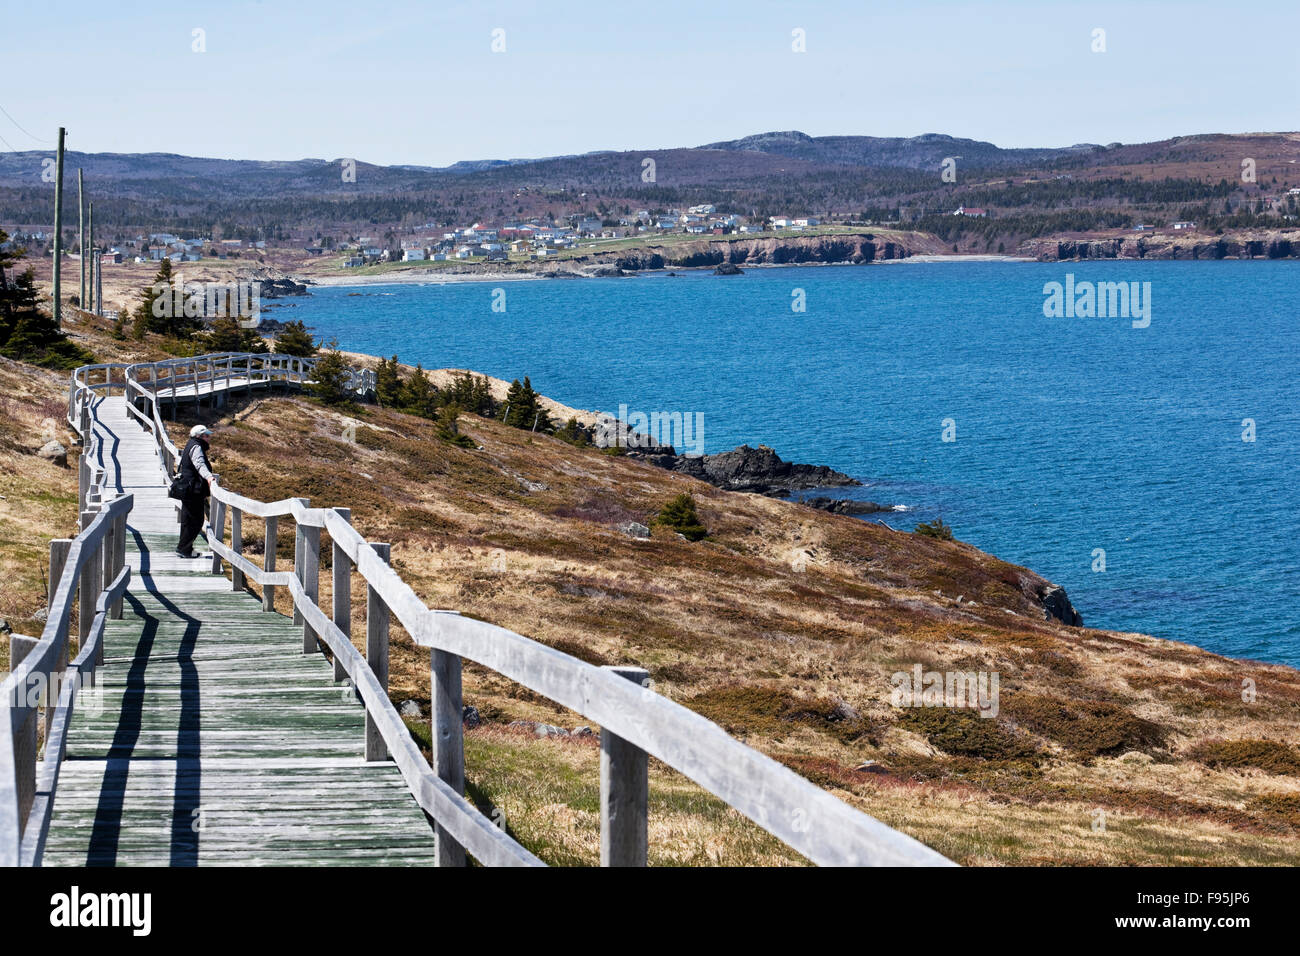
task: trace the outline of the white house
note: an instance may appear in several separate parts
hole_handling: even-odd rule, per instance
[[[1196,223],[1191,221],[1179,221],[1172,224],[1172,228],[1175,230],[1192,230],[1196,229]]]
[[[408,248],[403,250],[403,262],[418,261],[422,261],[427,259],[423,248]]]

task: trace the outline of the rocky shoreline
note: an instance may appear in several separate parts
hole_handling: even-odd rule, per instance
[[[709,455],[680,455],[670,448],[655,448],[645,451],[629,450],[629,456],[640,458],[650,464],[693,477],[725,490],[740,491],[779,497],[794,491],[831,487],[859,486],[862,482],[826,466],[786,462],[770,447],[762,444],[756,448],[743,445],[730,451]]]

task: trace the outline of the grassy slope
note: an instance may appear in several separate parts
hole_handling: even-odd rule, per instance
[[[462,450],[436,440],[429,422],[367,408],[353,444],[344,437],[349,418],[300,399],[262,399],[220,418],[213,454],[228,486],[264,501],[294,495],[353,509],[353,521],[368,538],[393,542],[395,566],[427,602],[491,620],[593,662],[638,663],[650,668],[657,690],[700,712],[839,795],[964,863],[1296,863],[1300,858],[1300,674],[1286,668],[1225,659],[1191,647],[1137,635],[1067,628],[1045,621],[1029,596],[1041,579],[962,544],[937,542],[762,497],[722,492],[677,475],[467,416],[461,426],[484,450]],[[486,720],[466,737],[470,796],[488,813],[499,811],[514,833],[551,862],[592,862],[598,846],[597,751],[587,739],[540,740],[507,725],[518,718],[574,727],[582,720],[472,663],[465,668],[466,697]],[[0,380],[10,398],[0,404],[0,567],[6,582],[0,614],[31,634],[31,613],[44,602],[38,567],[49,537],[69,533],[75,519],[75,475],[32,458],[44,418],[57,417],[65,380],[3,362]],[[652,776],[652,861],[663,863],[779,863],[798,858],[679,775],[655,765]],[[996,670],[1001,676],[1001,712],[995,721],[935,710],[904,712],[889,707],[890,674],[916,663],[935,670]],[[658,531],[650,542],[627,539],[614,527],[623,520],[644,520],[679,489],[693,491],[711,538],[694,545]],[[428,705],[427,659],[395,628],[392,651],[392,697]],[[130,348],[82,328],[100,355]],[[1218,740],[1272,740],[1273,745],[1205,745]],[[1257,700],[1241,701],[1244,678],[1256,681]],[[278,547],[291,555],[293,534],[285,528]],[[854,770],[871,759],[888,773]]]
[[[1300,855],[1300,756],[1293,747],[1300,721],[1300,675],[1290,669],[1222,658],[1188,646],[1137,635],[1068,628],[1047,622],[1028,595],[1042,579],[959,543],[938,542],[756,496],[727,493],[667,472],[466,416],[461,427],[484,447],[469,451],[438,442],[429,423],[374,408],[363,413],[354,444],[343,437],[349,418],[299,399],[276,399],[234,413],[213,447],[227,485],[264,500],[304,494],[316,505],[348,506],[364,535],[393,543],[394,564],[428,604],[480,616],[595,663],[639,663],[651,671],[656,688],[885,820],[965,863],[1295,863]],[[484,808],[499,807],[519,834],[557,861],[594,859],[597,831],[596,750],[580,740],[535,741],[503,726],[519,718],[573,727],[582,719],[475,665],[468,665],[465,695],[488,723],[468,736],[469,775]],[[773,862],[789,856],[684,781],[660,767],[654,779],[661,861]],[[996,670],[1001,676],[1001,712],[997,720],[890,708],[890,674],[916,663],[933,670]],[[658,531],[650,542],[630,540],[615,529],[622,520],[645,520],[680,489],[693,492],[711,537],[694,545]],[[392,649],[392,696],[428,705],[427,660],[399,633]],[[1219,739],[1274,741],[1276,751],[1230,747],[1193,761],[1191,748]],[[1255,680],[1259,697],[1249,705],[1240,698],[1243,678]],[[866,760],[876,760],[888,774],[855,771]],[[809,554],[806,571],[792,568],[797,553]]]

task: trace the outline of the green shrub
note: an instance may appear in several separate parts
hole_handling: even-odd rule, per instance
[[[1158,724],[1139,717],[1118,704],[1093,700],[1068,700],[1042,695],[1019,693],[1002,700],[1002,712],[1017,723],[1078,753],[1090,757],[1119,754],[1132,750],[1146,752],[1162,746],[1166,737],[1166,730]]]
[[[919,535],[940,540],[953,541],[954,537],[951,527],[943,522],[942,518],[937,518],[932,522],[923,522],[918,524],[915,529],[915,533]]]
[[[996,718],[982,718],[976,710],[942,707],[924,707],[907,710],[899,722],[900,727],[922,734],[933,745],[948,754],[992,760],[1017,760],[1035,756],[1037,749],[1031,740],[1002,726]]]
[[[697,513],[695,499],[688,493],[681,493],[665,504],[658,515],[652,522],[672,529],[690,541],[698,541],[707,536],[708,531],[701,523]]]
[[[1300,756],[1295,749],[1277,741],[1259,739],[1233,740],[1207,740],[1196,745],[1188,752],[1192,758],[1212,768],[1225,769],[1256,768],[1272,774],[1300,776]]]
[[[436,420],[438,437],[444,441],[457,446],[471,449],[477,447],[476,443],[468,436],[459,433],[458,419],[461,409],[455,405],[448,405],[442,407]]]

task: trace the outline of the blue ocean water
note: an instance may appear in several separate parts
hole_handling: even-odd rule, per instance
[[[959,538],[1064,585],[1087,624],[1188,641],[1224,654],[1300,665],[1300,526],[1295,509],[1300,457],[1300,263],[1224,262],[947,263],[753,269],[738,277],[648,274],[632,278],[318,288],[312,297],[271,313],[280,320],[299,318],[343,347],[437,367],[466,367],[507,379],[529,375],[536,389],[566,404],[587,409],[702,412],[706,452],[765,442],[787,459],[829,465],[864,480],[858,496],[908,509],[886,516],[898,528],[942,515]],[[1151,323],[1138,330],[1128,318],[1045,318],[1044,283],[1081,281],[1151,282]],[[504,289],[506,311],[492,311],[496,288]],[[945,418],[955,424],[955,441],[942,442]],[[1244,419],[1254,420],[1255,441],[1243,441]],[[801,289],[807,311],[791,310]]]

